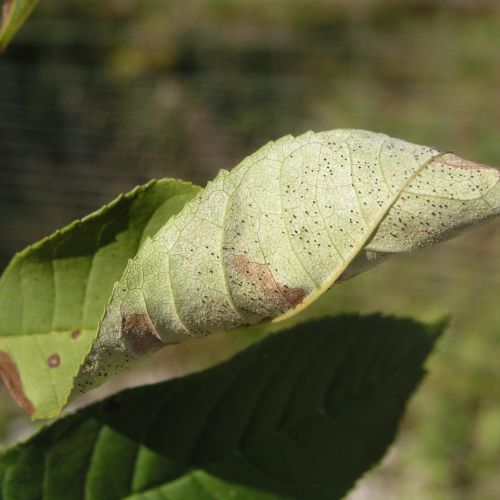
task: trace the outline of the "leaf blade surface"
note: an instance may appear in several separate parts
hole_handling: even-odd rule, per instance
[[[72,388],[73,380],[97,333],[98,324],[103,315],[114,285],[120,278],[129,260],[134,257],[143,240],[152,235],[200,189],[181,181],[165,180],[152,182],[118,198],[107,206],[81,220],[73,223],[16,255],[0,278],[0,373],[19,404],[35,418],[48,418],[57,415],[66,402]]]
[[[498,169],[464,160],[454,155],[368,131],[340,129],[321,133],[310,132],[298,137],[287,136],[264,146],[229,172],[224,171],[149,240],[144,243],[135,259],[130,263],[112,297],[91,354],[78,375],[75,395],[103,381],[108,373],[143,355],[142,339],[157,333],[166,345],[214,332],[254,325],[263,321],[280,321],[300,312],[340,280],[347,279],[396,253],[407,252],[439,242],[500,214],[500,185]]]
[[[29,470],[33,477],[24,499],[35,499],[42,492],[45,498],[63,498],[115,499],[184,498],[217,499],[341,498],[361,474],[379,460],[392,440],[407,400],[423,375],[423,364],[442,328],[437,325],[429,327],[411,321],[374,316],[342,316],[314,321],[274,335],[222,364],[201,373],[155,385],[129,390],[59,421],[41,432],[29,441],[10,450],[0,458],[0,481],[4,499],[19,498]]]

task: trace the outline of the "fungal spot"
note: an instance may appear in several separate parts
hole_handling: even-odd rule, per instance
[[[478,168],[497,170],[500,176],[500,170],[493,166],[474,162],[459,157],[452,153],[447,153],[439,157],[431,163],[440,163],[448,166],[462,168],[480,169]]]
[[[269,301],[280,309],[286,311],[295,307],[303,301],[306,295],[303,288],[291,288],[285,285],[279,284],[275,279],[267,264],[253,262],[245,256],[241,255],[236,255],[232,261],[232,265],[237,272],[243,276],[259,290],[264,296]]]
[[[24,411],[30,415],[34,414],[35,408],[32,402],[28,399],[24,393],[19,373],[14,362],[8,353],[0,350],[0,376],[3,380],[7,388],[10,392],[17,403]]]
[[[71,332],[70,335],[72,339],[76,339],[81,335],[81,331],[79,330],[75,330]]]
[[[54,368],[58,367],[60,364],[60,356],[58,353],[54,353],[47,358],[47,363],[49,367]]]
[[[129,352],[135,357],[139,357],[145,354],[165,346],[159,335],[148,314],[144,313],[140,314],[127,314],[122,317],[121,334],[124,345]]]

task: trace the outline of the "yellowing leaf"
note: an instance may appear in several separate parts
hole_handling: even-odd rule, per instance
[[[467,161],[449,153],[444,153],[379,134],[360,130],[335,130],[321,133],[309,132],[297,138],[289,136],[268,144],[246,159],[230,172],[224,171],[174,217],[151,239],[147,239],[115,288],[92,350],[77,378],[76,392],[84,391],[125,366],[129,362],[162,345],[271,320],[281,320],[299,312],[339,280],[348,278],[394,253],[407,252],[436,243],[500,213],[499,169]]]

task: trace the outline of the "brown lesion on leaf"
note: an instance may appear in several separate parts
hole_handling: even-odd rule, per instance
[[[70,333],[70,337],[75,340],[81,335],[81,331],[79,330],[75,330]]]
[[[159,335],[148,314],[144,313],[138,314],[123,314],[122,319],[121,331],[123,344],[129,352],[135,357],[139,357],[145,354],[165,346]]]
[[[0,375],[8,389],[19,406],[30,415],[34,414],[35,408],[33,404],[24,393],[19,373],[16,365],[9,354],[4,351],[0,351]]]
[[[61,361],[60,355],[57,353],[53,353],[55,354],[51,354],[47,359],[47,363],[50,368],[55,368],[59,366]]]
[[[466,168],[475,169],[482,168],[484,169],[497,170],[500,176],[500,170],[496,167],[489,165],[478,163],[464,159],[452,153],[447,153],[438,157],[434,162],[443,164],[448,166],[460,168]]]
[[[292,288],[277,282],[274,277],[268,265],[251,261],[248,257],[241,255],[236,255],[232,260],[231,264],[236,271],[243,276],[258,289],[261,294],[275,306],[284,311],[286,311],[294,308],[304,300],[306,294],[304,288]]]

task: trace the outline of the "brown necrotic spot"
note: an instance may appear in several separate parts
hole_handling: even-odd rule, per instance
[[[55,354],[51,354],[47,359],[47,363],[49,367],[54,368],[58,367],[60,364],[60,355],[57,353],[53,353]]]
[[[165,345],[161,339],[155,327],[151,321],[148,314],[143,313],[141,314],[125,314],[122,318],[121,332],[123,342],[126,348],[133,356],[138,357],[155,350],[159,349]]]
[[[462,168],[478,169],[480,168],[485,169],[489,169],[498,170],[496,167],[489,165],[478,163],[464,159],[452,153],[447,153],[436,158],[433,162],[442,164],[453,167]]]
[[[243,276],[257,288],[261,294],[275,306],[284,311],[294,308],[304,300],[305,296],[305,291],[301,288],[292,288],[277,282],[267,264],[257,263],[252,261],[245,256],[241,255],[236,255],[232,261],[232,265],[237,272]]]
[[[7,352],[0,351],[0,375],[8,389],[19,406],[30,415],[34,414],[35,408],[32,402],[28,399],[24,393],[19,373],[15,364],[10,356]]]
[[[76,339],[81,335],[81,331],[79,330],[76,330],[72,331],[70,335],[72,339]]]

